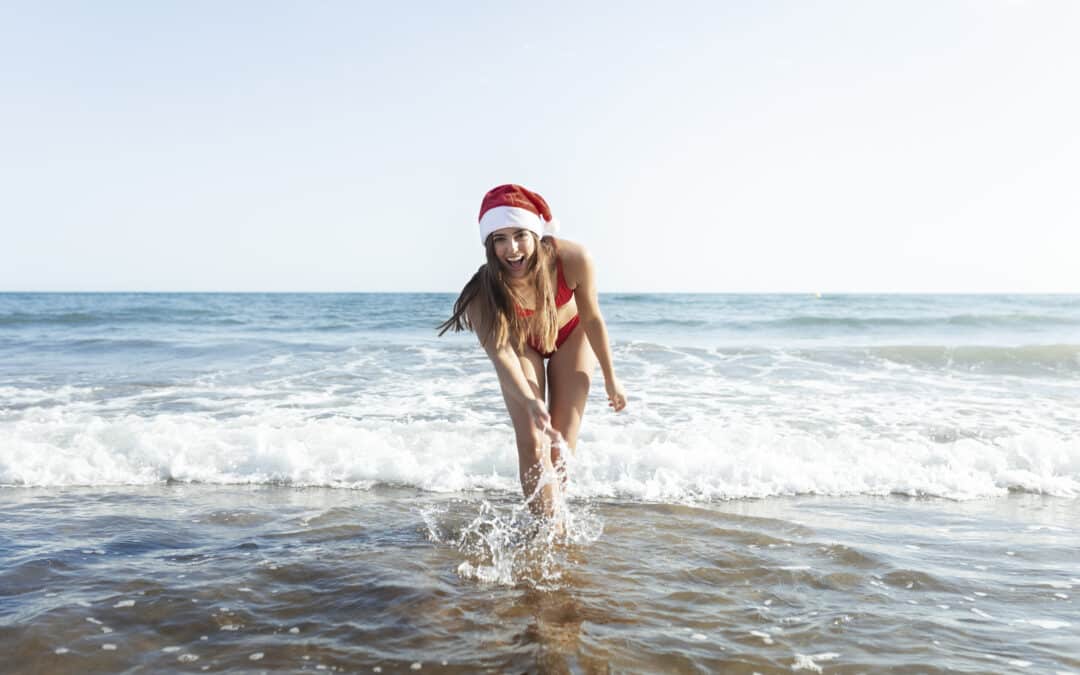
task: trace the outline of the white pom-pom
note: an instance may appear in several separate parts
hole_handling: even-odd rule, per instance
[[[554,235],[559,231],[560,227],[560,223],[557,219],[553,218],[549,221],[544,221],[544,235]]]

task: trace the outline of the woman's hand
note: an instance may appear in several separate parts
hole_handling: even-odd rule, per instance
[[[610,380],[606,381],[605,386],[609,402],[609,406],[617,413],[626,407],[626,394],[621,384],[614,377]]]
[[[547,435],[550,439],[552,443],[559,444],[564,443],[563,438],[560,432],[551,426],[551,422],[550,415],[543,401],[534,398],[526,405],[531,419],[535,427]]]

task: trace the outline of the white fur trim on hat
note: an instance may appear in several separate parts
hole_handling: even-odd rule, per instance
[[[493,232],[500,229],[510,227],[526,229],[532,231],[539,237],[544,236],[546,228],[543,219],[533,212],[523,208],[508,206],[499,206],[487,210],[479,220],[479,227],[481,243],[485,243],[488,236]]]

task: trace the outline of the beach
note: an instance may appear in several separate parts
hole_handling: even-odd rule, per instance
[[[597,372],[571,473],[568,534],[557,542],[535,536],[521,504],[513,436],[491,367],[471,335],[434,337],[455,296],[448,294],[0,294],[0,640],[5,672],[239,671],[430,672],[1072,672],[1080,670],[1080,502],[1080,296],[765,296],[614,294],[600,297],[631,406],[619,416],[607,410]]]

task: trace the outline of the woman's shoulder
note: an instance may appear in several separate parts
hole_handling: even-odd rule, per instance
[[[588,250],[582,244],[564,239],[558,239],[557,244],[559,259],[562,263],[564,276],[571,287],[576,287],[579,281],[585,277],[587,269],[592,263]]]
[[[577,264],[584,261],[588,256],[588,251],[582,244],[561,238],[557,240],[557,250],[559,259],[565,264]]]

